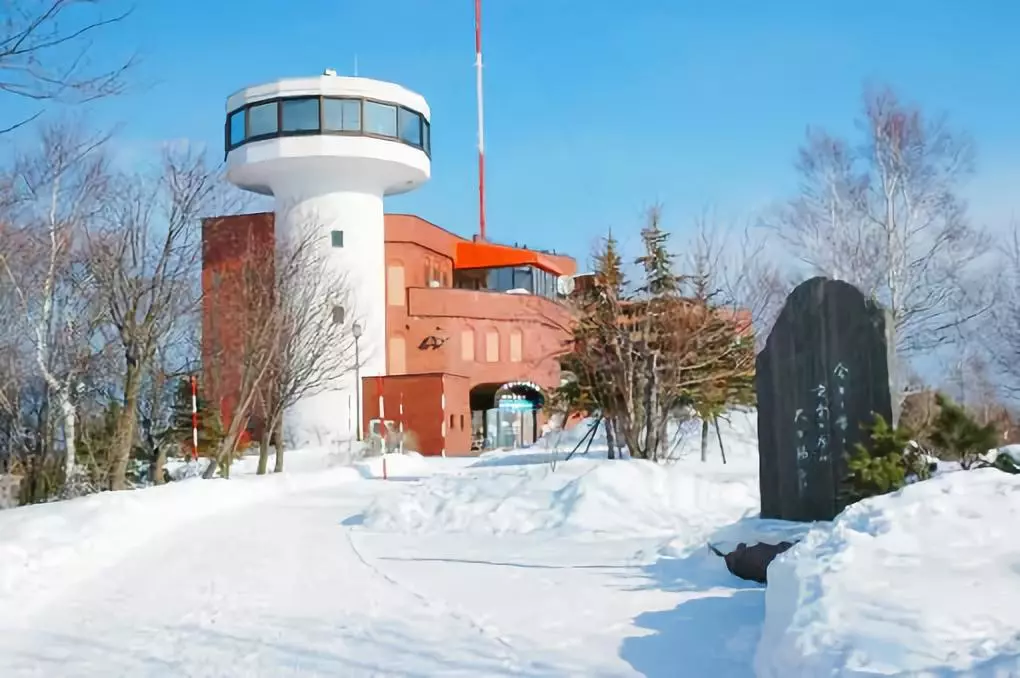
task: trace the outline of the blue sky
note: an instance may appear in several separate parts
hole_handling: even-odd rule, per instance
[[[662,202],[669,227],[681,233],[704,208],[714,208],[724,219],[743,220],[796,186],[791,161],[809,123],[851,133],[864,82],[886,82],[929,109],[946,112],[978,141],[978,174],[969,190],[978,221],[999,223],[1011,215],[1020,178],[1020,88],[1016,87],[1020,48],[1015,29],[1020,19],[1020,3],[935,0],[859,0],[855,2],[635,0],[629,3],[589,0],[486,0],[484,21],[490,238],[561,250],[584,259],[600,233],[635,231],[646,205]],[[225,96],[243,86],[282,77],[317,74],[328,66],[350,75],[357,57],[360,75],[397,81],[427,96],[433,111],[433,179],[424,189],[389,201],[388,211],[411,211],[461,234],[470,235],[477,224],[472,0],[143,0],[130,20],[104,37],[102,59],[137,50],[143,59],[135,92],[97,108],[92,119],[105,124],[123,123],[120,144],[143,149],[173,138],[203,141],[220,151]]]

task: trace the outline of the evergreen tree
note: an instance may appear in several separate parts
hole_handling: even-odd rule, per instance
[[[625,276],[622,270],[622,259],[619,254],[618,243],[610,230],[603,242],[602,247],[595,255],[595,291],[609,295],[614,299],[619,299],[623,297],[626,284]]]
[[[849,473],[843,484],[842,492],[845,503],[850,504],[865,498],[891,492],[902,488],[911,476],[924,479],[928,476],[928,472],[913,441],[913,433],[903,426],[892,428],[880,414],[875,414],[869,435],[870,446],[858,443],[848,455],[847,464]]]
[[[636,259],[636,263],[643,268],[645,281],[639,291],[654,298],[665,296],[675,295],[679,292],[680,282],[673,269],[674,259],[667,249],[669,234],[660,228],[660,210],[654,209],[650,212],[647,224],[640,233],[645,253]]]
[[[958,460],[964,469],[970,469],[984,457],[991,450],[997,448],[999,436],[994,424],[980,425],[967,413],[965,409],[942,394],[937,394],[936,401],[939,411],[934,423],[930,441],[939,453],[940,458]]]

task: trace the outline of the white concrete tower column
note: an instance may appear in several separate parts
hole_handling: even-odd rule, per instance
[[[286,80],[243,90],[229,99],[226,131],[228,178],[241,188],[275,196],[276,243],[280,249],[313,230],[317,252],[327,263],[329,274],[344,277],[350,293],[345,310],[347,332],[356,321],[363,330],[358,342],[361,378],[386,375],[386,291],[384,215],[384,196],[414,189],[430,177],[430,131],[428,106],[422,97],[392,83],[327,75],[321,77]],[[285,413],[284,431],[293,445],[326,445],[348,437],[348,404],[361,401],[354,422],[363,421],[364,391],[357,395],[354,369],[333,389],[305,398]],[[332,313],[333,301],[323,299],[321,313]]]

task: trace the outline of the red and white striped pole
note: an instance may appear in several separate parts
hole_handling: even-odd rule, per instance
[[[190,376],[192,403],[192,459],[197,462],[198,454],[198,442],[199,438],[198,429],[197,385],[197,377],[194,375]]]
[[[483,74],[482,47],[481,32],[481,22],[482,0],[475,0],[476,90],[477,101],[478,131],[479,227],[479,240],[486,241],[485,184],[484,137]]]

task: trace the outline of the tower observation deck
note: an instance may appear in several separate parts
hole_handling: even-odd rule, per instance
[[[316,77],[287,79],[243,89],[228,98],[225,137],[228,180],[243,189],[274,197],[277,247],[311,227],[321,233],[318,243],[332,273],[345,276],[354,308],[344,309],[348,324],[357,321],[362,327],[360,347],[362,377],[380,376],[386,373],[384,196],[411,191],[429,180],[431,169],[430,111],[425,98],[396,84],[364,78],[327,75]],[[347,434],[341,423],[357,387],[353,371],[336,388],[304,399],[285,414],[284,429],[294,445],[323,444]],[[331,312],[331,300],[323,300],[323,313]],[[363,421],[360,406],[355,421]]]

